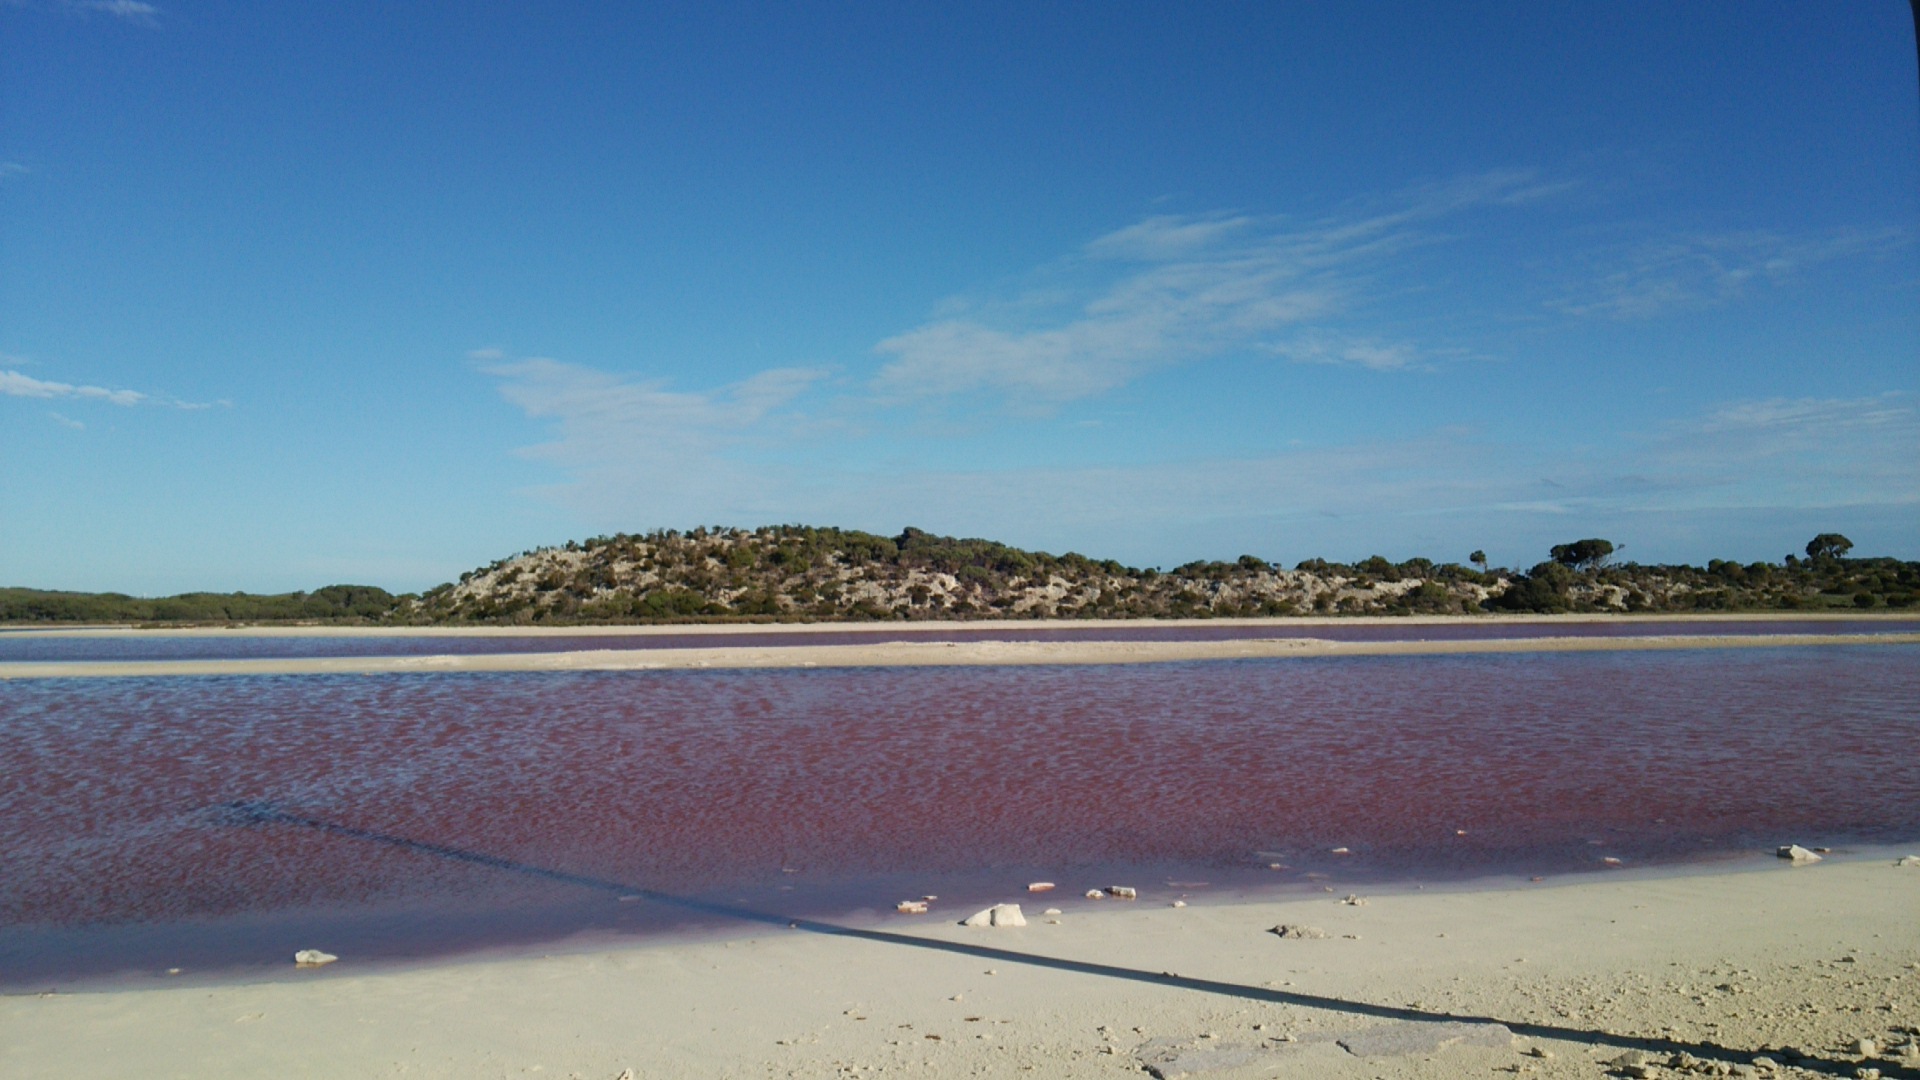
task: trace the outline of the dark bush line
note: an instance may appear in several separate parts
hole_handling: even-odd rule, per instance
[[[492,588],[439,586],[417,597],[354,584],[277,595],[194,593],[156,598],[0,588],[0,623],[229,623],[306,622],[417,625],[456,623],[604,623],[730,621],[858,621],[931,618],[1088,617],[1115,618],[1269,616],[1316,614],[1471,614],[1486,611],[1557,613],[1591,611],[1678,612],[1908,609],[1920,599],[1920,564],[1884,558],[1846,558],[1853,544],[1840,534],[1823,533],[1781,564],[1711,561],[1706,567],[1612,563],[1617,546],[1597,537],[1554,546],[1549,559],[1522,573],[1489,568],[1481,551],[1471,556],[1472,567],[1417,558],[1395,563],[1377,555],[1352,565],[1309,558],[1294,569],[1343,586],[1291,600],[1274,596],[1273,584],[1284,571],[1248,554],[1233,562],[1195,561],[1166,572],[1079,555],[1028,551],[987,540],[944,537],[909,528],[894,538],[853,530],[787,525],[754,530],[708,529],[602,536],[562,546],[579,566],[570,570],[507,558],[462,575],[461,586],[483,577]],[[914,573],[949,575],[959,586],[943,598],[915,582]],[[1071,599],[1036,607],[1020,606],[1050,583],[1069,587]],[[644,589],[631,584],[636,565],[658,580]],[[890,591],[884,604],[861,591],[868,584]]]

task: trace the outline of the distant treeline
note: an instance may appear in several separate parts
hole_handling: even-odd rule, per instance
[[[213,623],[303,621],[376,621],[391,618],[402,599],[376,586],[334,585],[311,592],[261,595],[244,593],[191,593],[159,598],[143,598],[114,593],[84,593],[0,587],[0,622],[139,623]]]
[[[1778,563],[1711,560],[1705,567],[1616,563],[1614,543],[1595,537],[1555,545],[1546,560],[1523,572],[1492,567],[1478,550],[1463,563],[1416,558],[1397,563],[1378,556],[1350,565],[1312,558],[1288,570],[1247,554],[1232,562],[1197,561],[1163,572],[1085,556],[1028,551],[987,540],[942,537],[911,528],[893,537],[834,528],[780,526],[749,530],[721,528],[603,536],[504,558],[418,595],[394,595],[372,586],[336,585],[310,592],[270,595],[197,593],[157,598],[0,588],[0,621],[16,623],[229,623],[302,622],[399,625],[570,624],[736,620],[844,621],[1009,618],[1190,618],[1259,616],[1618,612],[1859,611],[1913,608],[1920,599],[1920,563],[1883,558],[1850,558],[1851,542],[1827,532]]]

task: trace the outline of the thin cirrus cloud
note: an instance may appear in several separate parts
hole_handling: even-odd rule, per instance
[[[1412,345],[1343,334],[1331,324],[1368,304],[1368,278],[1383,271],[1391,256],[1439,240],[1430,224],[1472,208],[1525,203],[1547,197],[1565,186],[1541,183],[1531,172],[1493,172],[1407,191],[1386,207],[1332,216],[1301,226],[1246,215],[1154,216],[1095,239],[1054,273],[1094,280],[1073,303],[1057,299],[1076,290],[1039,286],[1004,303],[948,304],[963,310],[882,340],[875,350],[886,359],[870,387],[879,398],[895,402],[980,393],[1002,396],[1011,404],[1044,408],[1109,392],[1150,372],[1248,347],[1308,363],[1351,364],[1383,371],[1416,366],[1420,351]]]
[[[1648,242],[1607,257],[1613,265],[1595,274],[1574,293],[1551,301],[1550,306],[1566,314],[1633,320],[1716,306],[1742,299],[1758,287],[1779,285],[1818,266],[1846,258],[1887,254],[1911,243],[1910,233],[1898,228],[1839,229],[1821,233],[1792,235],[1761,231],[1693,235]]]
[[[763,489],[766,475],[738,461],[736,455],[781,440],[793,401],[828,375],[821,369],[786,368],[763,371],[742,382],[707,391],[674,390],[666,380],[628,377],[547,358],[511,358],[498,349],[482,349],[468,354],[481,371],[498,379],[501,396],[529,417],[554,424],[553,440],[521,450],[523,456],[559,467],[570,480],[550,493],[592,505],[616,498],[624,505],[637,501],[675,518],[688,510],[702,511],[717,491],[743,498]]]
[[[0,0],[0,6],[57,12],[82,16],[100,14],[138,25],[153,27],[159,26],[160,7],[142,0]]]
[[[100,401],[122,406],[134,406],[148,400],[148,395],[136,391],[66,383],[36,379],[14,370],[0,369],[0,395],[25,398],[50,399],[75,399]]]
[[[86,11],[98,12],[141,24],[154,24],[161,10],[155,5],[137,0],[70,0],[71,5]]]
[[[39,379],[13,369],[0,369],[0,397],[104,403],[123,407],[152,406],[191,411],[230,407],[232,403],[225,399],[209,402],[193,402],[131,390]],[[51,414],[56,421],[70,427],[80,428],[85,426],[55,412]],[[0,357],[16,363],[24,362],[18,357]]]

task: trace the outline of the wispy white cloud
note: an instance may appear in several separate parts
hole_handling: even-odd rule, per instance
[[[127,407],[143,405],[186,410],[200,410],[231,407],[231,402],[224,399],[211,402],[190,402],[168,396],[145,393],[138,391],[39,379],[13,369],[0,368],[0,396],[48,400],[57,399],[98,402]],[[20,357],[0,355],[0,362],[23,364],[31,362]]]
[[[1549,305],[1571,315],[1637,319],[1721,305],[1749,296],[1756,288],[1777,286],[1819,265],[1852,257],[1887,254],[1912,242],[1905,230],[1890,228],[1876,230],[1842,229],[1823,233],[1794,235],[1760,231],[1691,235],[1641,245],[1626,251],[1605,253],[1594,259],[1606,268]]]
[[[513,359],[496,349],[470,353],[484,372],[497,378],[502,396],[530,417],[554,424],[554,440],[522,450],[524,456],[560,467],[570,479],[558,492],[591,505],[616,496],[624,503],[699,507],[716,490],[737,498],[764,491],[770,478],[732,455],[779,439],[796,416],[789,406],[828,374],[821,369],[771,369],[729,386],[699,391],[673,390],[667,381],[623,376],[546,358]]]
[[[1340,337],[1323,333],[1303,335],[1297,340],[1277,344],[1271,347],[1274,352],[1298,363],[1357,366],[1381,371],[1398,370],[1426,366],[1425,359],[1419,349],[1411,344],[1386,342],[1373,338]]]
[[[157,26],[161,10],[157,5],[139,0],[0,0],[0,6],[61,12],[73,15],[105,15],[143,26]]]
[[[0,369],[0,395],[28,398],[50,399],[69,398],[102,401],[123,406],[133,406],[147,400],[147,395],[133,390],[116,390],[97,386],[73,384],[36,379],[14,370]]]
[[[76,430],[84,430],[86,425],[79,421],[66,416],[56,411],[49,411],[48,416],[60,425]]]
[[[1152,371],[1241,348],[1256,348],[1303,362],[1352,364],[1384,370],[1414,366],[1414,348],[1355,337],[1336,345],[1329,322],[1369,302],[1369,276],[1383,272],[1391,256],[1437,239],[1430,224],[1471,208],[1534,201],[1558,190],[1525,172],[1495,172],[1417,188],[1384,205],[1361,207],[1304,224],[1244,215],[1154,216],[1097,238],[1055,273],[1094,279],[1099,284],[1078,291],[1049,284],[1000,303],[948,303],[947,315],[881,341],[875,348],[886,360],[871,386],[885,401],[915,400],[982,392],[1005,397],[1011,404],[1042,408],[1104,393]]]
[[[144,25],[155,25],[161,9],[155,5],[137,0],[68,0],[72,5],[85,10],[99,12]]]

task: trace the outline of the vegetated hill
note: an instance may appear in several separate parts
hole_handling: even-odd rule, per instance
[[[1556,551],[1572,565],[1546,561],[1524,574],[1415,559],[1396,564],[1377,556],[1352,566],[1311,559],[1288,571],[1248,555],[1233,562],[1193,562],[1164,573],[1078,555],[1031,552],[984,540],[940,537],[909,528],[896,538],[846,530],[785,526],[753,530],[715,529],[601,537],[504,559],[396,607],[397,620],[432,622],[617,622],[732,617],[840,620],[907,619],[1209,617],[1329,614],[1463,614],[1487,611],[1682,611],[1863,609],[1912,605],[1920,588],[1920,564],[1885,559],[1791,558],[1781,565],[1713,562],[1706,568],[1606,564],[1589,551]]]
[[[395,596],[365,585],[269,596],[199,593],[160,599],[0,588],[0,621],[46,624],[55,622],[216,623],[289,621],[387,625],[624,623],[652,621],[1230,617],[1234,616],[1464,614],[1487,612],[1662,612],[1910,608],[1920,596],[1920,562],[1844,558],[1846,539],[1825,533],[1809,546],[1809,558],[1743,565],[1715,560],[1706,567],[1607,565],[1612,545],[1600,540],[1576,541],[1525,573],[1414,559],[1396,564],[1377,556],[1352,566],[1311,559],[1289,570],[1246,555],[1233,562],[1193,562],[1172,570],[1137,569],[1072,553],[1056,556],[977,539],[953,539],[908,529],[895,538],[840,529],[782,526],[748,530],[719,528],[601,537],[505,558],[419,596]]]

